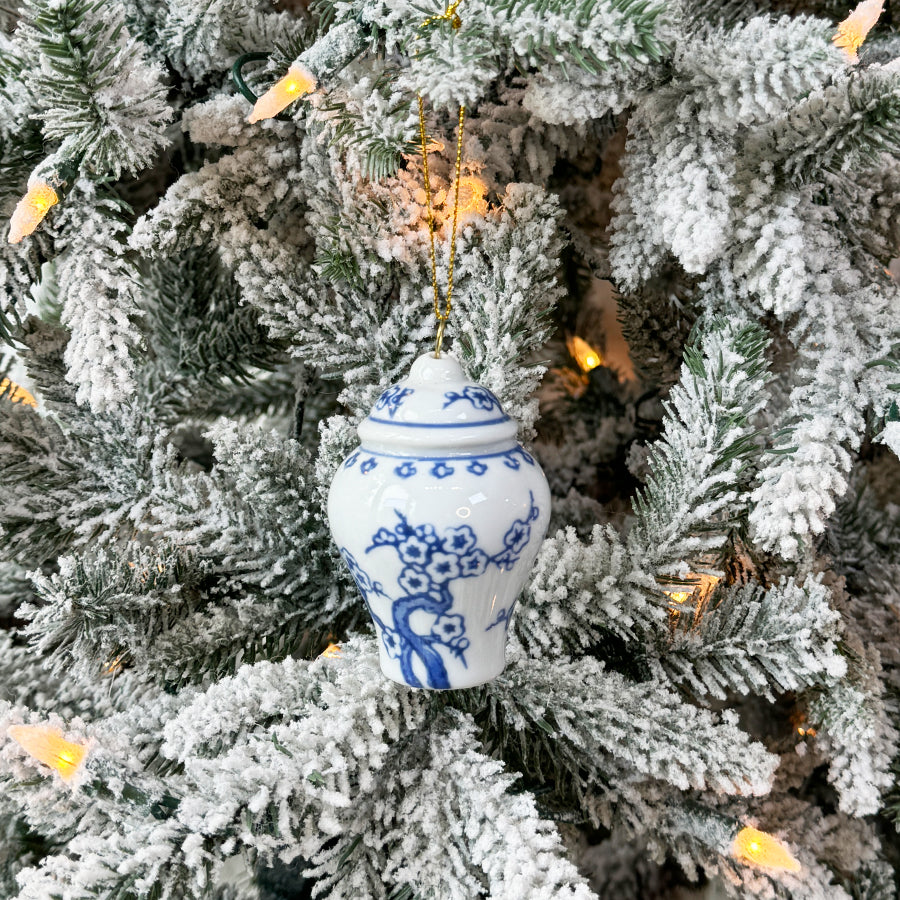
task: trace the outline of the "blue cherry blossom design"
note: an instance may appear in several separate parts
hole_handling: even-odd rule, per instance
[[[486,569],[490,559],[486,553],[479,549],[475,549],[460,559],[460,566],[462,577],[473,577],[483,574]]]
[[[342,548],[341,553],[354,579],[364,596],[365,599],[372,590],[373,584],[369,576],[350,553]]]
[[[481,476],[486,472],[488,468],[486,464],[476,459],[470,462],[467,467],[467,471],[477,476]]]
[[[429,550],[429,545],[424,541],[413,535],[402,541],[398,546],[398,551],[402,561],[409,564],[422,563],[428,558]]]
[[[454,473],[454,468],[448,465],[443,460],[435,463],[431,470],[431,474],[438,479],[446,478]]]
[[[450,643],[463,637],[465,630],[464,618],[462,615],[455,614],[439,616],[432,627],[432,634],[438,637],[445,643]]]
[[[516,563],[530,538],[532,524],[541,514],[532,497],[526,516],[513,522],[503,538],[504,550],[492,557],[479,547],[476,532],[468,525],[447,528],[440,535],[432,523],[412,526],[404,515],[397,511],[398,522],[393,529],[381,528],[374,535],[366,554],[389,546],[393,548],[404,564],[397,583],[401,595],[393,600],[365,572],[346,550],[341,551],[370,609],[369,596],[373,593],[390,600],[393,626],[383,622],[372,612],[388,655],[399,660],[404,680],[415,688],[424,686],[413,666],[418,662],[426,674],[427,687],[444,690],[450,687],[445,660],[439,648],[466,665],[465,653],[470,646],[464,615],[452,612],[454,600],[450,587],[455,580],[480,576],[492,565],[503,571],[509,571]],[[508,626],[509,609],[504,619],[497,618]]]
[[[460,577],[461,572],[458,555],[451,553],[446,553],[439,551],[432,554],[425,570],[435,584],[440,584]]]
[[[354,465],[359,457],[360,453],[357,451],[347,458],[344,464],[344,469],[350,468]]]
[[[500,610],[494,622],[486,627],[485,631],[489,631],[501,624],[504,626],[504,631],[508,631],[509,626],[512,616],[512,611],[515,605],[515,602],[509,609],[505,608]]]
[[[412,462],[406,462],[395,467],[394,472],[398,477],[406,479],[416,474],[417,470],[415,466]]]
[[[389,658],[396,659],[400,657],[402,650],[402,644],[397,632],[389,627],[382,627],[382,640]]]
[[[364,461],[360,466],[360,471],[365,474],[374,469],[378,464],[374,457],[370,457],[370,458]]]
[[[474,532],[471,527],[467,525],[456,527],[452,527],[447,530],[448,538],[447,536],[448,548],[453,552],[459,554],[464,554],[476,546],[477,540]]]
[[[504,545],[508,548],[515,554],[519,554],[527,544],[530,538],[530,530],[529,523],[520,520],[516,520],[508,531],[504,537]]]
[[[420,593],[428,590],[431,584],[430,580],[427,574],[417,567],[407,566],[398,578],[398,583],[403,590],[410,594]]]
[[[436,546],[440,543],[440,539],[434,526],[429,524],[416,527],[414,531],[415,536],[432,547]]]

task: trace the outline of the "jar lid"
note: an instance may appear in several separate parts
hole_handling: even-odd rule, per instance
[[[517,425],[503,410],[499,400],[487,389],[469,380],[454,357],[445,353],[438,359],[431,351],[421,356],[413,363],[407,378],[383,392],[367,418],[360,423],[358,433],[363,446],[413,455],[424,449],[440,449],[446,452],[505,447],[516,440]]]

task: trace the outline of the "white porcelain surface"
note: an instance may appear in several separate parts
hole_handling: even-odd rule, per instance
[[[378,632],[381,668],[390,679],[412,686],[439,689],[471,687],[493,679],[504,669],[506,636],[513,610],[547,528],[550,502],[548,484],[537,462],[515,441],[516,424],[506,416],[495,395],[467,379],[457,361],[446,353],[436,360],[430,352],[415,361],[406,380],[386,390],[359,429],[361,446],[342,463],[330,488],[328,514],[332,534],[364,597]]]

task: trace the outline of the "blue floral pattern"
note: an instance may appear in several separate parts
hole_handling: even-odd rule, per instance
[[[456,467],[465,464],[465,471],[478,477],[484,475],[489,469],[486,460],[495,459],[502,462],[505,467],[514,470],[519,470],[523,463],[532,467],[536,465],[535,459],[519,445],[510,450],[486,455],[482,457],[470,456],[446,457],[426,457],[406,460],[394,466],[393,471],[399,478],[406,479],[418,474],[416,462],[432,464],[422,469],[433,477],[441,480],[454,474]],[[361,473],[366,474],[378,465],[377,456],[397,459],[389,454],[368,451],[360,467]],[[343,465],[345,469],[352,468],[362,456],[362,450],[357,450],[346,459]]]
[[[459,401],[467,401],[476,409],[484,411],[498,410],[502,412],[502,407],[498,399],[489,391],[483,387],[474,385],[467,385],[461,392],[447,391],[444,395],[446,401],[443,405],[443,409]]]
[[[439,479],[443,479],[454,473],[455,469],[442,460],[435,463],[431,469],[431,475]]]
[[[529,542],[532,525],[541,513],[530,494],[530,508],[524,518],[513,521],[503,538],[503,549],[493,557],[479,547],[476,533],[467,525],[447,528],[440,536],[431,524],[414,526],[397,510],[398,523],[393,529],[380,528],[365,552],[369,554],[382,548],[392,548],[403,565],[397,580],[400,597],[392,600],[344,547],[341,552],[381,633],[387,656],[399,660],[404,679],[410,686],[448,689],[450,685],[445,663],[438,649],[442,647],[466,666],[465,651],[470,647],[464,615],[452,612],[454,600],[450,587],[455,580],[480,576],[492,565],[509,572]],[[377,595],[390,601],[393,624],[389,625],[372,612],[371,598]],[[427,685],[423,685],[413,669],[416,659],[425,667]]]
[[[411,388],[401,388],[400,385],[393,385],[383,392],[374,406],[375,410],[381,411],[386,409],[390,418],[393,419],[397,411],[402,404],[404,399],[415,391]]]

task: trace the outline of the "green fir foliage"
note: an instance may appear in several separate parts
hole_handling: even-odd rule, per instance
[[[734,900],[887,900],[896,890],[900,706],[899,288],[886,268],[900,252],[897,37],[882,21],[852,64],[830,39],[849,4],[688,0],[464,0],[457,29],[438,0],[319,0],[310,4],[197,0],[0,0],[0,217],[8,221],[31,179],[52,179],[60,199],[31,236],[0,247],[0,374],[33,393],[37,407],[0,398],[0,894],[19,900],[288,900],[302,896],[382,900],[668,900],[698,886]],[[460,169],[484,188],[459,216],[445,349],[500,400],[550,479],[552,522],[509,627],[506,670],[492,682],[466,690],[418,691],[383,678],[366,606],[331,539],[325,511],[330,483],[377,397],[434,344],[432,263],[441,299],[448,286],[459,103],[467,105]],[[235,59],[251,53],[245,81],[260,94],[296,62],[316,75],[317,88],[270,121],[248,123],[251,102],[228,81]],[[8,731],[20,726],[51,727],[88,751],[69,781],[29,754]],[[802,864],[798,874],[735,858],[733,838],[747,824],[776,836]],[[429,236],[417,95],[423,96],[434,229]],[[586,339],[603,362],[585,373],[565,338]]]
[[[112,174],[116,178],[123,171],[134,172],[147,165],[166,142],[161,130],[172,114],[166,102],[160,67],[144,60],[141,46],[130,37],[124,23],[124,11],[120,3],[107,3],[96,0],[68,0],[62,4],[34,0],[26,5],[27,16],[17,33],[24,58],[35,61],[24,72],[24,87],[32,94],[42,120],[44,138],[50,141],[64,139],[68,160],[98,175]]]

